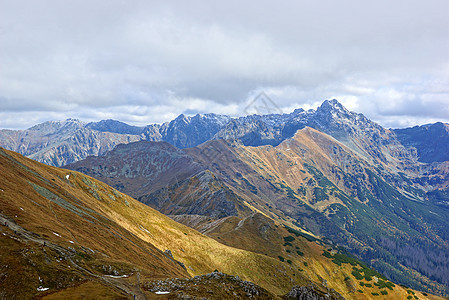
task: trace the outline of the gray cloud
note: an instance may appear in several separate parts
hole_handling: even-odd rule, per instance
[[[235,1],[35,1],[5,0],[0,3],[0,127],[24,128],[48,119],[75,117],[90,120],[112,118],[138,125],[167,121],[182,112],[210,112],[242,115],[247,102],[263,89],[286,113],[297,107],[313,108],[325,99],[336,98],[353,110],[361,112],[385,126],[397,127],[426,123],[436,120],[449,121],[449,64],[447,54],[449,50],[449,2],[444,0],[416,1],[286,1],[279,3],[268,1],[247,2]]]

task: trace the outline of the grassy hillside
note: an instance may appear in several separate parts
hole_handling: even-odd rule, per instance
[[[391,279],[424,290],[431,290],[444,294],[448,291],[447,285],[449,237],[447,233],[449,210],[445,207],[426,200],[424,193],[413,185],[410,178],[397,170],[395,166],[384,164],[373,164],[330,136],[310,128],[305,128],[298,131],[294,137],[283,142],[279,146],[246,147],[221,141],[212,141],[196,148],[188,149],[189,153],[216,173],[241,197],[246,200],[247,205],[278,222],[291,226],[295,225],[317,235],[329,238],[348,249],[384,273]],[[219,159],[212,158],[201,155],[208,146],[220,154]]]
[[[226,246],[190,228],[176,222],[156,211],[98,181],[81,174],[43,165],[8,151],[0,150],[1,198],[0,207],[2,225],[1,246],[3,250],[1,258],[3,269],[0,285],[1,294],[7,297],[26,297],[50,294],[60,290],[80,295],[91,289],[98,290],[99,295],[144,295],[142,288],[146,283],[157,279],[178,277],[185,278],[194,275],[209,273],[217,269],[228,274],[239,275],[242,279],[254,281],[276,295],[285,294],[293,285],[306,282],[305,278],[294,279],[291,270],[278,260],[267,256]],[[166,255],[163,250],[171,250]]]
[[[79,173],[47,166],[22,157],[18,154],[0,149],[0,214],[2,225],[0,238],[2,274],[0,281],[0,291],[3,297],[78,297],[87,296],[92,298],[131,297],[152,297],[157,296],[151,291],[157,281],[166,278],[185,278],[218,270],[254,282],[269,291],[263,295],[282,295],[288,292],[292,286],[308,284],[312,281],[321,289],[334,288],[349,299],[369,299],[378,297],[375,291],[384,289],[361,286],[354,291],[350,284],[357,286],[357,282],[350,273],[353,267],[345,263],[338,265],[324,255],[325,248],[304,238],[292,229],[288,230],[270,220],[263,218],[259,220],[274,232],[266,238],[253,229],[256,219],[248,219],[238,228],[245,228],[244,235],[228,234],[223,226],[216,226],[211,238],[179,223],[98,181]],[[408,292],[403,287],[395,286],[388,293],[399,300]],[[233,285],[229,290],[242,288],[240,279],[229,279]],[[199,276],[200,282],[215,285],[214,280]],[[182,283],[187,290],[198,281],[193,280]],[[228,233],[240,221],[230,219]],[[257,250],[258,245],[273,245],[263,251]],[[413,291],[419,299],[426,299],[424,295]]]

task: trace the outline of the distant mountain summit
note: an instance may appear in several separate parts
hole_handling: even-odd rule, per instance
[[[198,114],[192,117],[185,116],[183,113],[180,116],[168,123],[163,124],[160,129],[162,140],[170,143],[179,148],[186,148],[193,147],[213,138],[217,132],[231,120],[231,118],[227,116],[212,114]]]
[[[390,131],[371,121],[362,114],[349,111],[336,99],[324,101],[316,110],[297,109],[287,114],[252,115],[236,118],[214,114],[198,114],[192,117],[182,114],[173,120],[160,125],[154,124],[143,127],[132,126],[116,120],[105,120],[97,122],[86,123],[73,119],[46,122],[32,127],[26,130],[0,130],[0,146],[20,153],[26,156],[50,165],[61,166],[83,159],[90,155],[102,155],[117,145],[144,140],[149,141],[165,141],[179,148],[194,147],[210,140],[219,139],[239,140],[246,146],[278,145],[283,141],[294,136],[298,130],[308,127],[324,132],[335,138],[353,150],[363,155],[366,159],[382,162],[412,164],[418,160],[425,162],[447,160],[449,142],[447,124],[426,125],[418,128]]]
[[[97,122],[93,122],[89,123],[84,127],[88,128],[103,132],[108,132],[122,134],[138,135],[142,134],[145,129],[146,128],[142,127],[131,126],[125,123],[119,121],[108,119],[109,120],[104,120]]]
[[[419,161],[428,163],[435,162],[449,161],[449,125],[438,121],[437,123],[417,126],[411,128],[399,129],[394,130],[402,144],[406,146],[416,148],[419,159]]]

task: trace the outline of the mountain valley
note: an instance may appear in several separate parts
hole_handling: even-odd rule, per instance
[[[438,299],[431,294],[449,295],[449,196],[448,125],[441,123],[406,129],[386,129],[359,114],[348,111],[336,100],[325,101],[317,110],[296,109],[292,114],[252,116],[236,118],[211,114],[188,117],[183,115],[165,124],[137,127],[110,120],[86,124],[76,120],[44,123],[23,131],[0,130],[0,145],[46,164],[35,162],[7,150],[0,150],[1,184],[1,220],[10,226],[2,226],[2,247],[9,253],[18,253],[16,260],[12,255],[0,257],[3,265],[14,264],[14,268],[28,270],[21,280],[5,268],[0,281],[0,289],[2,293],[15,292],[13,286],[23,284],[27,287],[21,296],[42,296],[85,295],[91,289],[106,297],[155,297],[169,287],[171,297],[187,295],[204,298],[221,292],[222,299],[236,297],[277,298],[304,292],[349,299]],[[230,285],[225,289],[218,288],[224,281]]]

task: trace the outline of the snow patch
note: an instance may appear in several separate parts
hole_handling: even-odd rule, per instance
[[[41,286],[37,288],[37,291],[46,291],[50,288],[45,288]]]
[[[111,278],[125,278],[129,277],[129,275],[104,275]]]
[[[152,236],[151,232],[145,228],[143,226],[139,225],[139,228],[143,231],[147,233]]]
[[[67,174],[66,177],[67,180],[69,180],[70,174]]]
[[[163,294],[168,294],[171,292],[167,291],[156,291],[155,293],[160,295]]]
[[[19,208],[23,211],[25,210],[21,207]]]
[[[74,244],[74,242],[70,240],[69,239],[69,243]]]
[[[53,234],[59,237],[61,236],[57,233],[53,232]]]

